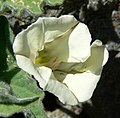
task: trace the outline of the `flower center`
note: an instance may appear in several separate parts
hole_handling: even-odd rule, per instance
[[[40,66],[45,66],[50,68],[54,71],[60,71],[66,73],[71,73],[75,74],[76,73],[80,73],[85,71],[84,64],[82,63],[71,63],[59,61],[61,60],[57,58],[59,57],[54,57],[50,55],[50,54],[47,50],[43,50],[39,52],[38,51],[39,55],[35,58],[35,64],[39,65]]]
[[[41,50],[43,51],[38,52],[39,54],[35,59],[35,64],[36,64],[40,66],[45,66],[51,68],[53,70],[55,70],[58,66],[60,63],[59,59],[57,58],[59,57],[52,57],[49,53],[49,52],[45,50]]]

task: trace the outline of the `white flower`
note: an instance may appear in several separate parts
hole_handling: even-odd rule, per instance
[[[97,40],[90,45],[91,40],[91,36],[88,29],[86,25],[77,21],[72,15],[65,15],[58,18],[52,17],[46,17],[40,18],[34,23],[25,30],[18,34],[15,39],[13,47],[17,62],[18,66],[30,74],[34,76],[34,77],[39,83],[43,90],[48,91],[52,93],[58,97],[60,101],[66,104],[75,105],[79,102],[83,102],[91,98],[92,95],[100,78],[101,73],[103,67],[107,61],[108,57],[108,52],[104,46],[102,45],[101,41]]]

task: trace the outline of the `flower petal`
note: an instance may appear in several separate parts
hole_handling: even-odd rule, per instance
[[[46,86],[45,90],[51,92],[52,93],[59,98],[59,99],[63,104],[76,105],[78,104],[78,102],[76,98],[72,92],[62,83],[61,83],[58,81],[54,79],[50,79],[48,82],[47,86]]]
[[[79,23],[75,28],[71,34],[69,40],[69,45],[68,43],[69,47],[69,55],[68,62],[84,62],[90,55],[90,48],[91,36],[89,31],[86,25],[82,23]]]
[[[69,37],[72,31],[70,28],[70,30],[64,33],[65,34],[59,37],[55,40],[49,43],[46,43],[45,46],[44,50],[49,54],[46,55],[50,55],[52,57],[56,57],[57,59],[57,60],[65,62],[67,62],[67,60],[69,56],[69,52],[68,43]]]
[[[58,18],[52,17],[40,17],[36,22],[31,25],[25,30],[18,34],[16,37],[13,45],[14,53],[17,54],[23,55],[32,59],[32,61],[36,61],[34,60],[37,54],[38,54],[37,51],[41,51],[44,47],[44,44],[52,41],[56,39],[62,39],[58,37],[60,37],[68,31],[69,33],[69,29],[71,32],[71,29],[79,22],[73,17],[75,16],[69,15],[64,15]],[[61,56],[62,60],[65,56],[65,53],[63,57]],[[66,51],[61,50],[64,52]]]
[[[25,56],[20,55],[16,55],[17,62],[18,66],[24,70],[25,71],[34,76],[35,78],[39,83],[42,88],[44,88],[46,85],[51,76],[52,71],[50,71],[52,70],[46,67],[39,67],[34,64],[33,63],[30,59],[25,57]]]
[[[13,46],[14,53],[17,55],[17,54],[25,56],[32,59],[34,62],[34,59],[38,50],[41,50],[43,48],[44,40],[44,32],[42,28],[42,23],[39,23],[43,21],[36,21],[38,22],[34,23],[25,30],[18,34],[15,38],[15,40]]]
[[[83,102],[89,100],[91,97],[94,91],[94,89],[95,89],[98,82],[100,78],[100,75],[96,75],[92,73],[84,72],[85,73],[75,74],[68,74],[63,82],[68,86],[68,87],[74,94],[78,100],[79,102]]]
[[[71,29],[78,24],[78,22],[74,16],[70,15],[64,15],[62,16],[58,17],[60,18],[50,17],[43,18],[44,25],[45,35],[45,42],[50,42],[57,38],[61,36],[67,31]]]
[[[102,45],[101,41],[96,40],[92,45],[91,48],[91,55],[86,61],[82,67],[82,71],[83,69],[84,71],[83,73],[73,74],[68,74],[65,78],[63,82],[64,83],[68,86],[68,87],[74,94],[77,98],[79,102],[83,102],[91,98],[91,97],[98,82],[99,81],[103,66],[107,61],[108,59],[108,52],[104,46]]]
[[[104,66],[108,59],[109,54],[108,53],[107,49],[103,46],[101,41],[100,40],[96,40],[96,42],[95,40],[91,46],[91,55],[88,59],[88,61],[87,59],[84,65],[85,70],[89,71],[96,74],[98,73],[99,74],[100,69],[101,71],[102,66]]]

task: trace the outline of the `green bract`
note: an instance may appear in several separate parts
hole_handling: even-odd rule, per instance
[[[75,105],[79,102],[83,102],[90,99],[97,84],[100,78],[101,73],[104,65],[107,61],[108,57],[108,52],[104,46],[102,45],[101,41],[97,40],[90,45],[91,40],[91,36],[88,29],[86,25],[77,21],[72,15],[65,15],[58,18],[52,17],[41,17],[34,23],[25,30],[18,34],[15,39],[13,47],[17,62],[18,66],[30,74],[34,76],[34,77],[39,83],[43,90],[48,91],[54,94],[58,97],[60,101],[66,104]]]

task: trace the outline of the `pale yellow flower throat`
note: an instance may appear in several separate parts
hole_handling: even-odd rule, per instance
[[[48,52],[47,50],[43,50],[38,52],[39,54],[35,59],[35,64],[39,65],[40,66],[45,66],[51,68],[53,70],[57,69],[58,65],[60,64],[60,60],[56,57],[51,56]]]
[[[85,71],[84,64],[85,63],[75,63],[77,64],[63,62],[59,59],[57,58],[59,57],[54,57],[50,55],[48,51],[44,49],[44,50],[38,52],[39,54],[35,59],[35,64],[39,65],[40,66],[45,66],[51,68],[54,72],[56,70],[57,71],[61,71],[65,73],[71,73],[75,74],[76,73],[80,73]]]

